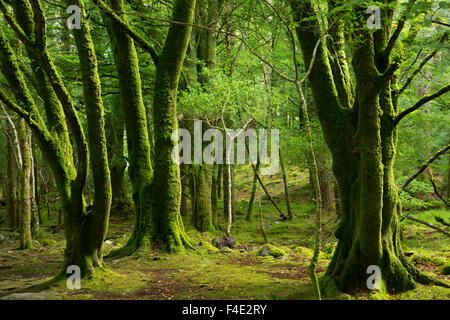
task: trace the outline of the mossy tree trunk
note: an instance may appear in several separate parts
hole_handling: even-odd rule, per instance
[[[115,20],[109,19],[108,31],[112,45],[115,62],[119,78],[120,93],[122,110],[125,121],[129,159],[129,174],[132,186],[132,194],[136,218],[133,233],[125,246],[112,254],[114,256],[131,254],[143,245],[148,245],[150,235],[151,213],[151,185],[153,177],[153,171],[151,161],[151,154],[146,112],[142,96],[141,80],[139,70],[139,63],[134,41]],[[110,0],[111,9],[123,12],[124,5],[122,0]],[[122,20],[127,21],[127,17],[121,14]]]
[[[284,161],[281,151],[281,146],[279,149],[279,154],[280,160],[279,158],[281,169],[281,171],[284,189],[286,204],[288,215],[288,219],[291,220],[293,219],[293,211],[292,213],[290,198],[288,185],[288,181],[285,168]]]
[[[447,202],[450,202],[450,157],[449,157],[447,173]]]
[[[127,190],[125,180],[125,170],[127,166],[127,162],[124,153],[124,122],[123,113],[121,109],[121,100],[119,95],[115,95],[112,100],[111,109],[110,113],[105,118],[106,125],[105,130],[107,142],[107,146],[109,165],[111,173],[112,189],[112,197],[111,214],[116,213],[121,213],[122,210],[127,210],[128,205]]]
[[[181,185],[182,189],[181,199],[180,208],[180,213],[183,217],[187,216],[188,211],[188,207],[187,200],[188,199],[187,195],[187,191],[189,183],[189,171],[186,165],[184,164],[180,164]]]
[[[21,196],[19,215],[20,213],[19,222],[20,229],[19,236],[20,242],[19,249],[29,249],[32,247],[31,224],[31,157],[28,136],[28,129],[25,121],[23,118],[19,118],[17,131],[18,131],[19,140],[22,163],[20,174],[20,198]]]
[[[196,194],[197,198],[195,214],[193,218],[195,219],[194,224],[199,231],[210,231],[214,230],[212,217],[213,213],[212,197],[213,183],[213,164],[201,163],[196,171]],[[199,83],[203,86],[205,90],[208,90],[208,84],[211,79],[210,75],[205,75],[202,69],[203,65],[205,65],[209,73],[213,72],[216,64],[216,43],[215,34],[211,29],[203,30],[200,29],[197,34],[198,36],[197,57],[202,64],[198,68],[198,73],[197,78]],[[199,19],[201,24],[206,26],[214,30],[217,23],[218,4],[216,0],[210,0],[203,2],[199,2],[197,6],[199,7],[198,11],[206,13],[200,15]],[[202,129],[207,130],[205,121]],[[204,147],[209,143],[204,142]],[[203,5],[206,7],[201,7]]]
[[[97,159],[92,162],[96,167],[93,175],[96,192],[93,212],[86,212],[82,192],[86,181],[87,169],[87,144],[82,127],[71,98],[47,50],[46,41],[46,26],[41,1],[14,1],[15,18],[2,3],[0,8],[16,35],[26,46],[32,68],[37,80],[36,90],[44,102],[46,121],[41,116],[29,90],[14,54],[2,29],[0,29],[0,69],[10,86],[14,99],[0,90],[0,98],[8,108],[12,110],[25,120],[32,131],[45,158],[49,162],[58,191],[60,195],[64,214],[64,226],[66,241],[64,269],[69,265],[76,265],[80,267],[82,276],[92,273],[95,266],[101,264],[101,247],[107,227],[108,197],[109,190],[108,186],[109,172],[107,171],[106,146],[104,142],[104,135],[99,128],[103,128],[103,120],[100,105],[100,93],[98,85],[98,75],[92,74],[86,80],[85,94],[86,102],[90,107],[88,113],[88,124],[91,128],[89,138]],[[89,39],[86,12],[82,9],[83,17],[82,21],[84,33],[78,39],[86,51],[79,56],[83,63],[83,76],[87,76],[89,72],[95,73],[97,69],[89,69],[95,56],[92,50],[92,43],[83,42]],[[72,151],[72,146],[69,137],[69,128],[76,145],[76,155]],[[82,8],[82,2],[75,2]]]
[[[153,112],[155,144],[155,173],[152,188],[153,216],[152,237],[156,243],[170,252],[176,252],[192,245],[184,230],[180,214],[181,187],[179,166],[171,160],[172,150],[177,147],[176,142],[171,140],[172,133],[178,129],[176,113],[177,93],[179,79],[190,37],[196,1],[192,0],[175,0],[172,20],[180,23],[174,23],[170,26],[157,66],[154,94],[154,103]]]
[[[107,154],[103,100],[102,102],[101,88],[96,55],[90,32],[90,28],[83,0],[66,0],[67,5],[77,5],[81,10],[81,18],[80,29],[73,29],[73,32],[80,62],[86,112],[90,161],[94,185],[94,194],[92,208],[92,212],[87,218],[85,239],[83,244],[87,255],[91,256],[94,267],[102,265],[102,248],[108,227],[111,202],[111,180]]]
[[[6,197],[8,222],[7,224],[9,228],[15,228],[16,226],[15,222],[16,202],[14,188],[15,184],[14,183],[14,162],[15,164],[12,147],[13,148],[12,144],[9,139],[7,139],[6,146],[6,160],[7,164],[6,171],[6,176],[7,182],[5,190],[6,190]]]
[[[203,164],[198,171],[196,182],[197,205],[195,217],[194,225],[198,230],[203,232],[207,231],[211,231],[214,229],[212,221],[212,205],[211,201],[212,181],[212,165],[207,164]]]
[[[252,186],[251,197],[250,195],[249,203],[247,211],[246,219],[247,221],[251,221],[254,202],[256,195],[257,188],[258,184],[257,175],[256,172],[253,177]],[[260,161],[259,157],[258,157],[256,165],[256,171],[259,172],[260,165]]]
[[[32,237],[35,238],[38,236],[39,227],[42,223],[42,219],[39,207],[38,205],[39,201],[39,197],[37,188],[38,184],[37,173],[37,166],[38,168],[37,160],[35,154],[35,142],[30,131],[28,136],[30,149],[31,161],[31,227]]]
[[[320,40],[309,79],[325,139],[333,157],[333,170],[338,184],[342,208],[340,225],[336,233],[339,242],[325,276],[334,281],[339,289],[343,291],[366,288],[367,268],[371,265],[378,265],[381,271],[382,289],[401,291],[413,288],[414,284],[413,278],[422,282],[434,282],[419,272],[406,260],[402,250],[400,240],[399,219],[401,207],[393,171],[396,146],[396,127],[398,108],[394,98],[396,86],[394,73],[398,65],[389,62],[391,52],[387,45],[391,35],[391,27],[386,17],[392,17],[393,9],[389,7],[383,14],[382,28],[373,33],[366,31],[359,31],[352,36],[360,41],[353,54],[352,63],[355,76],[356,93],[354,95],[345,59],[333,59],[327,50],[325,40]],[[315,14],[312,2],[291,0],[291,4],[294,20],[297,24],[296,31],[306,67],[310,65],[315,47],[322,35],[322,31],[318,21],[314,18],[306,20]],[[406,39],[413,39],[418,30],[412,26]],[[359,14],[364,15],[365,8],[359,7]],[[339,40],[339,32],[335,31],[333,35],[337,35],[334,40]],[[342,31],[337,21],[337,30]],[[340,57],[346,54],[340,51]],[[396,61],[401,61],[401,55]]]

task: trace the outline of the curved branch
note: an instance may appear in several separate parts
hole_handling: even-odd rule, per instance
[[[421,70],[428,61],[436,55],[439,50],[440,49],[435,49],[423,59],[419,66],[416,68],[408,78],[401,88],[398,92],[398,95],[401,95],[410,84],[415,77]],[[441,37],[439,41],[442,43],[444,43],[448,37],[448,31],[441,36]]]
[[[450,237],[450,233],[445,230],[434,225],[425,221],[420,220],[416,218],[414,218],[410,216],[406,216],[405,218],[418,223],[425,225]]]
[[[30,39],[19,25],[15,19],[11,14],[7,8],[5,2],[2,0],[0,0],[0,11],[2,11],[4,17],[8,24],[13,30],[21,41],[31,50],[34,50],[34,39]]]
[[[118,15],[102,0],[92,0],[100,9],[104,13],[110,18],[114,20],[125,32],[129,34],[130,37],[146,51],[150,54],[155,65],[158,65],[159,58],[159,54],[157,52],[150,43],[146,40]]]
[[[442,88],[437,92],[433,94],[425,96],[418,101],[411,107],[403,111],[399,114],[398,114],[394,120],[394,126],[395,126],[406,116],[411,113],[415,111],[428,102],[450,91],[450,83]]]
[[[46,23],[44,14],[41,1],[39,0],[31,0],[30,3],[32,7],[34,21],[35,35],[35,41],[36,47],[40,50],[44,48],[45,44],[46,32]]]
[[[427,160],[425,164],[421,167],[409,178],[400,186],[400,189],[404,189],[405,187],[409,185],[409,183],[419,176],[424,170],[440,156],[450,149],[450,144],[445,147],[441,149],[437,152],[431,157]]]

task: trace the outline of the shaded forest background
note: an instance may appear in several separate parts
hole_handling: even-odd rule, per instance
[[[381,11],[381,29],[367,29],[369,1],[193,0],[158,1],[136,0],[81,1],[0,0],[0,149],[5,151],[0,156],[0,293],[8,297],[23,291],[45,291],[29,298],[108,299],[203,299],[214,298],[283,299],[342,298],[449,299],[449,280],[450,118],[448,98],[448,3],[436,1],[376,1]],[[279,129],[279,172],[272,176],[260,175],[265,163],[243,164],[175,164],[170,157],[177,143],[171,139],[173,130],[185,129],[193,134],[195,121],[202,121],[203,129],[233,129],[241,133],[249,129]],[[68,291],[64,280],[69,265],[79,265],[84,282],[81,290]],[[382,286],[376,291],[366,290],[367,266],[381,266]],[[80,28],[69,29],[73,12],[66,12],[70,4],[80,8]]]

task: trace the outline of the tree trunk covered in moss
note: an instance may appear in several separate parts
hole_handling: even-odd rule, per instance
[[[105,130],[107,142],[107,146],[109,165],[111,173],[112,189],[112,199],[111,214],[116,213],[120,214],[122,210],[127,210],[128,204],[127,193],[125,179],[125,170],[127,166],[127,162],[124,153],[124,122],[123,113],[121,109],[121,103],[120,96],[117,95],[113,97],[112,102],[111,109],[105,119]]]
[[[31,157],[28,136],[28,129],[24,119],[19,117],[18,124],[18,128],[17,128],[22,159],[22,169],[20,173],[20,214],[19,221],[20,231],[19,236],[20,242],[19,249],[29,249],[32,247],[31,224]]]
[[[98,189],[93,212],[87,213],[84,208],[83,189],[86,181],[87,165],[87,145],[82,127],[71,98],[47,50],[46,43],[46,26],[41,3],[37,1],[30,2],[19,0],[13,3],[19,7],[14,8],[18,22],[27,35],[35,38],[36,42],[30,42],[19,32],[15,33],[25,44],[32,64],[36,63],[37,67],[31,69],[46,71],[42,78],[36,77],[42,86],[37,86],[38,95],[43,99],[47,124],[42,118],[28,88],[15,56],[2,30],[0,28],[0,68],[11,88],[15,99],[10,98],[0,90],[0,99],[12,110],[25,119],[33,133],[45,158],[49,163],[61,198],[64,215],[64,226],[66,242],[64,269],[69,265],[80,266],[82,277],[94,271],[93,267],[101,263],[101,248],[107,224],[108,198],[108,184],[109,172],[107,172],[106,146],[104,140],[102,115],[98,108],[92,108],[88,112],[88,126],[90,126],[90,142],[96,144],[90,152],[100,152],[96,154],[94,178]],[[93,100],[99,106],[100,96],[99,87],[95,85],[97,81],[94,74],[90,84],[85,87],[86,104],[92,106]],[[91,64],[95,58],[91,43],[85,46],[86,51],[80,56],[85,68],[87,63]],[[79,40],[85,41],[89,37],[86,16],[86,12],[82,10],[82,33]],[[69,135],[68,126],[76,143],[76,159],[73,154]],[[15,20],[4,7],[0,6],[9,24]],[[89,68],[83,71],[83,77],[96,70]],[[75,3],[83,8],[80,2]],[[102,193],[105,197],[100,200]],[[95,127],[102,129],[96,131]],[[79,43],[83,46],[87,44]]]
[[[194,226],[201,232],[214,230],[212,219],[213,208],[212,201],[213,164],[202,163],[198,168],[197,172],[196,187],[196,212],[194,216]],[[197,58],[203,63],[199,66],[197,79],[204,89],[208,90],[208,84],[211,80],[209,74],[205,75],[202,69],[204,64],[210,73],[214,70],[216,63],[216,47],[215,32],[209,30],[199,30],[198,37]],[[207,26],[214,30],[217,22],[217,15],[218,5],[217,0],[210,0],[198,3],[199,11],[207,13],[203,16],[200,16],[199,19],[203,25]],[[207,5],[207,8],[199,8],[203,5]],[[208,143],[204,142],[203,144],[204,148]]]
[[[218,181],[217,170],[218,172],[218,166],[217,164],[213,164],[212,171],[212,178],[211,193],[211,197],[212,217],[214,226],[217,227],[218,221],[218,214],[217,209],[218,199],[217,195]]]
[[[101,87],[96,56],[90,32],[90,27],[84,5],[83,0],[66,0],[67,5],[76,5],[81,8],[81,29],[73,29],[73,32],[80,62],[86,114],[87,122],[89,151],[91,168],[93,176],[94,188],[94,194],[92,212],[87,220],[86,227],[87,235],[85,241],[85,247],[86,253],[92,257],[94,267],[102,265],[102,248],[108,227],[111,202],[111,180],[108,162],[105,130],[104,111],[101,91]]]
[[[153,171],[151,161],[150,143],[149,139],[146,112],[142,96],[141,80],[139,70],[139,62],[134,42],[124,30],[113,20],[109,20],[109,25],[108,30],[113,49],[113,52],[119,78],[122,111],[125,121],[129,159],[129,166],[128,170],[132,186],[132,194],[136,218],[133,233],[125,246],[111,255],[130,254],[137,250],[140,246],[148,244],[150,234],[151,214],[151,199],[152,195],[150,186],[153,178]],[[119,12],[123,12],[123,0],[110,0],[111,8]],[[126,15],[121,15],[122,19],[127,21]]]
[[[188,197],[187,196],[187,191],[189,184],[189,168],[185,165],[187,164],[180,164],[180,168],[181,184],[182,190],[180,208],[180,213],[183,217],[187,216],[188,211],[187,202]]]
[[[281,146],[279,149],[279,158],[281,169],[282,176],[284,189],[286,204],[288,215],[288,219],[291,220],[293,219],[293,213],[291,207],[290,198],[289,194],[288,181],[284,164],[284,160],[282,156],[281,150]]]
[[[171,138],[173,132],[178,129],[176,110],[178,83],[188,44],[194,16],[195,0],[175,0],[172,21],[177,21],[182,24],[175,23],[171,24],[157,65],[154,93],[154,101],[153,112],[155,144],[155,173],[152,186],[153,218],[152,237],[156,243],[170,252],[176,252],[192,245],[184,230],[180,214],[181,187],[179,166],[171,160],[172,150],[178,146]]]
[[[31,227],[32,237],[35,238],[38,236],[39,227],[42,223],[42,219],[38,203],[39,203],[39,197],[37,187],[38,187],[37,170],[38,165],[37,164],[37,160],[35,154],[35,142],[32,136],[31,132],[29,132],[29,140],[31,160],[31,220]]]
[[[393,172],[396,144],[396,130],[394,122],[398,109],[392,98],[395,87],[395,79],[391,78],[393,67],[384,51],[391,32],[391,27],[386,25],[388,19],[383,20],[381,29],[374,32],[360,31],[353,37],[361,40],[354,52],[352,62],[355,75],[356,95],[352,97],[351,80],[343,67],[339,73],[331,65],[336,62],[331,59],[326,47],[326,42],[322,39],[317,49],[315,60],[309,79],[325,139],[333,157],[333,169],[339,188],[342,210],[341,220],[336,235],[339,241],[326,273],[326,278],[335,282],[338,288],[343,291],[366,288],[367,268],[371,265],[380,266],[382,281],[382,289],[404,291],[414,287],[413,278],[424,283],[433,281],[419,272],[407,261],[402,251],[400,240],[399,218],[401,207]],[[290,0],[298,38],[303,55],[305,66],[309,66],[313,56],[314,48],[323,33],[318,21],[310,18],[315,14],[311,1],[302,1]],[[392,16],[392,7],[382,13],[386,16]],[[361,15],[365,12],[365,8],[358,8]],[[348,105],[348,101],[354,101],[352,106]]]
[[[447,202],[450,202],[450,157],[449,157],[447,173]]]
[[[6,176],[7,180],[6,189],[7,217],[7,224],[9,228],[16,228],[15,220],[16,204],[15,194],[14,189],[15,191],[14,176],[14,159],[13,152],[12,148],[13,148],[12,144],[9,139],[7,139],[6,146],[6,161],[7,165],[6,170]]]
[[[217,178],[217,197],[218,199],[222,199],[223,195],[223,171],[224,165],[222,164],[218,164],[217,167],[218,167]]]
[[[197,207],[196,180],[197,180],[195,172],[195,167],[191,165],[190,164],[189,173],[189,187],[191,199],[190,204],[191,202],[191,209],[192,221],[193,223],[196,219],[195,217],[197,213]]]
[[[38,113],[11,49],[6,44],[1,46],[5,59],[2,71],[13,89],[16,100],[26,104],[38,121],[31,123],[31,116],[28,118],[22,114],[18,113],[25,118],[33,131],[42,151],[50,165],[61,197],[64,210],[65,235],[66,239],[65,260],[65,265],[79,265],[83,275],[89,272],[89,265],[83,254],[78,254],[72,247],[77,241],[81,243],[82,235],[74,236],[74,232],[80,230],[79,226],[73,228],[73,224],[82,224],[81,220],[75,217],[84,213],[84,204],[82,198],[82,188],[85,182],[84,174],[81,172],[75,173],[73,154],[67,126],[65,120],[66,116],[59,98],[54,90],[53,85],[59,80],[55,72],[52,85],[49,76],[44,69],[36,54],[36,50],[41,50],[40,55],[48,57],[45,44],[45,34],[42,34],[38,48],[26,46],[27,51],[35,78],[38,79],[36,89],[43,101],[47,123],[44,124]],[[14,11],[17,22],[27,35],[34,35],[37,27],[45,29],[44,21],[38,19],[34,20],[33,15],[33,9],[28,1],[19,0],[14,2]],[[78,163],[80,168],[85,165],[84,149],[80,143]],[[75,122],[71,122],[73,129],[78,125],[78,132],[82,133],[81,124]],[[82,140],[75,140],[79,142],[84,140],[84,135],[75,135]],[[40,26],[35,25],[35,21],[40,21]],[[39,3],[34,5],[39,7]]]
[[[329,171],[327,163],[326,150],[321,151],[317,152],[317,156],[318,172],[320,186],[321,196],[322,201],[324,209],[328,208],[332,202],[334,190],[333,191],[331,177],[332,173]]]
[[[198,230],[204,232],[213,230],[212,215],[211,193],[212,189],[212,172],[213,168],[212,165],[207,164],[203,164],[198,171],[196,182],[197,207],[196,210],[194,225]]]
[[[258,183],[257,175],[255,172],[253,176],[252,186],[251,197],[250,195],[249,203],[247,211],[246,219],[247,221],[251,221],[254,202],[256,194]],[[256,165],[256,171],[259,172],[260,164],[260,158],[258,157]]]

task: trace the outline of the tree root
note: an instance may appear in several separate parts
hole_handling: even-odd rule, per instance
[[[14,288],[14,289],[2,292],[0,292],[0,298],[6,296],[17,293],[35,293],[40,292],[46,290],[50,288],[54,285],[65,279],[66,279],[66,274],[65,270],[61,270],[61,271],[57,273],[54,277],[41,283],[27,287]]]
[[[446,282],[432,277],[419,270],[407,260],[405,256],[403,254],[399,256],[402,264],[416,282],[426,285],[431,284],[447,288],[450,288],[450,284]]]

